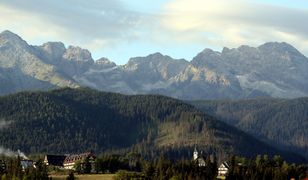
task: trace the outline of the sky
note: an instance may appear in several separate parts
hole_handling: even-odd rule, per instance
[[[94,59],[105,57],[119,64],[125,64],[131,57],[142,56],[157,52],[179,59],[190,60],[205,48],[211,48],[219,52],[224,47],[235,48],[241,45],[248,45],[256,47],[269,41],[286,42],[300,50],[303,54],[308,55],[308,2],[303,0],[182,0],[86,0],[7,0],[0,0],[0,31],[9,30],[19,35],[31,45],[40,45],[49,41],[62,41],[66,46],[73,45],[87,49],[91,52]]]

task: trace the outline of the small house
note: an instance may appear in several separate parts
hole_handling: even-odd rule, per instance
[[[221,176],[226,177],[230,167],[228,163],[227,162],[223,162],[218,168],[218,176]]]

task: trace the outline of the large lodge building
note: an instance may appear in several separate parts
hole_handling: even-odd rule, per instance
[[[85,153],[80,154],[64,155],[45,155],[44,162],[45,164],[49,166],[53,166],[66,169],[74,169],[76,163],[79,162],[82,167],[86,160],[88,160],[92,167],[94,164],[94,160],[95,162],[96,156],[91,152],[87,152]]]

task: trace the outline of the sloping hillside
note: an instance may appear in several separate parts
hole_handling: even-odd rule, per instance
[[[218,118],[229,124],[234,126],[267,142],[292,151],[303,154],[308,158],[308,98],[299,98],[290,100],[284,99],[257,99],[237,101],[196,101],[191,103],[201,110]]]
[[[132,148],[145,154],[156,151],[171,152],[188,157],[195,144],[206,152],[221,154],[228,153],[234,153],[248,156],[265,153],[270,154],[281,154],[285,156],[290,156],[275,149],[228,125],[202,113],[193,107],[178,100],[161,96],[148,95],[128,96],[118,94],[101,92],[88,89],[71,89],[67,88],[48,92],[25,92],[7,96],[0,98],[0,118],[3,125],[0,131],[0,144],[7,148],[20,149],[26,152],[42,152],[57,153],[78,152],[91,149],[97,152]],[[299,156],[294,156],[292,160],[296,160]]]

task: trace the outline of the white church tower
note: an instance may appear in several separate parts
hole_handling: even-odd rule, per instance
[[[196,146],[193,153],[193,160],[197,160],[198,158],[198,152],[196,148]]]

